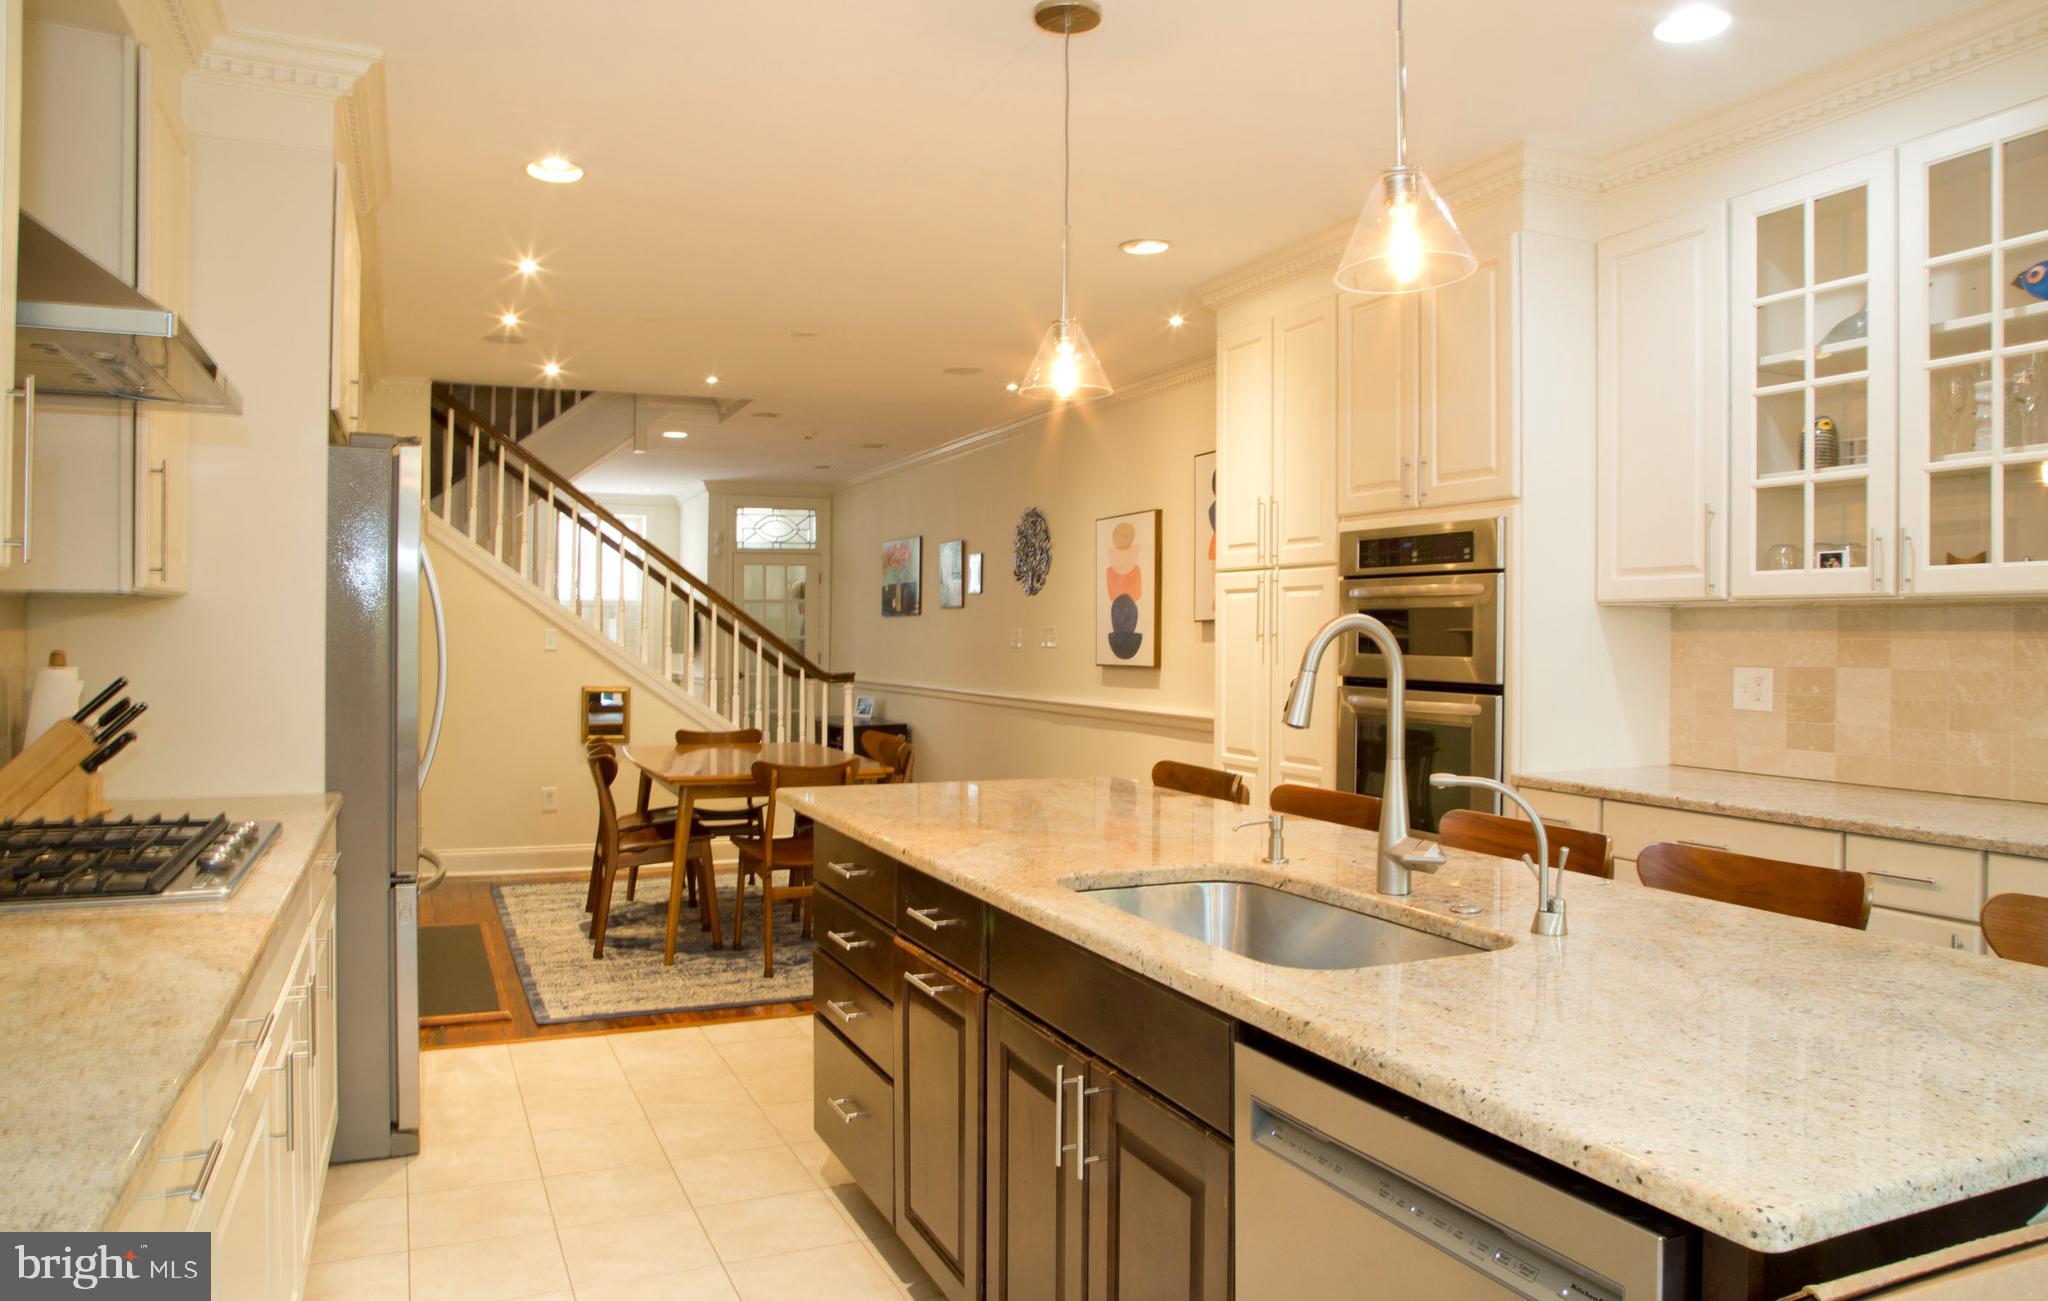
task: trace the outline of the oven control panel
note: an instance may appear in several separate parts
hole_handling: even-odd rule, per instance
[[[1460,531],[1397,536],[1362,537],[1355,540],[1354,568],[1358,571],[1394,570],[1421,567],[1443,568],[1472,564],[1476,558],[1476,538],[1472,531]]]

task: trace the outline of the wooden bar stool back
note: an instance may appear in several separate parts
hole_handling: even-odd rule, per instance
[[[814,830],[808,829],[788,837],[774,837],[780,792],[796,788],[851,785],[859,762],[851,757],[842,762],[818,766],[781,765],[758,760],[752,767],[753,778],[766,800],[762,834],[732,840],[739,856],[740,872],[734,910],[733,942],[736,948],[742,941],[745,892],[749,880],[757,877],[761,880],[764,939],[764,976],[774,975],[773,934],[777,904],[789,901],[806,937],[811,933],[812,874],[814,862]],[[787,872],[788,884],[778,887],[773,876],[778,869]]]
[[[599,814],[595,853],[586,910],[591,913],[591,933],[594,959],[602,959],[614,884],[619,870],[626,869],[636,879],[640,866],[672,862],[674,851],[674,819],[670,820],[666,829],[650,826],[624,832],[612,794],[612,784],[618,774],[618,759],[609,741],[597,740],[586,746],[586,759],[594,784]],[[693,856],[700,852],[700,843],[693,840],[688,849]],[[709,840],[701,842],[701,852],[708,858]]]
[[[1378,798],[1356,793],[1329,790],[1298,784],[1282,784],[1273,787],[1267,803],[1272,810],[1290,816],[1340,824],[1367,831],[1378,831],[1381,803]]]
[[[1645,846],[1637,858],[1637,871],[1644,885],[1713,900],[1858,929],[1866,928],[1871,906],[1868,882],[1862,873],[1767,859],[1697,846],[1661,842]]]
[[[1991,898],[1983,908],[1980,918],[1986,940],[1996,955],[2005,959],[2048,966],[2048,898],[2016,893],[2004,893]]]
[[[1151,781],[1155,786],[1241,805],[1249,803],[1249,788],[1240,774],[1174,761],[1158,761],[1151,770]]]
[[[887,784],[899,784],[910,782],[914,756],[912,743],[897,735],[879,732],[868,732],[861,737],[861,748],[869,757],[891,769],[891,775],[885,779]]]
[[[1445,846],[1511,859],[1536,858],[1537,844],[1533,826],[1525,820],[1459,808],[1444,815],[1439,824],[1439,841]],[[1610,838],[1604,834],[1546,823],[1546,836],[1552,857],[1548,866],[1557,867],[1561,857],[1565,869],[1612,880],[1614,868]]]

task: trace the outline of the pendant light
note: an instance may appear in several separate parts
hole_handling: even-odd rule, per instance
[[[1112,390],[1101,365],[1078,319],[1071,312],[1069,298],[1069,256],[1071,177],[1071,73],[1069,48],[1071,35],[1092,30],[1101,22],[1098,0],[1039,0],[1033,11],[1033,22],[1039,27],[1062,37],[1063,85],[1063,166],[1060,315],[1049,327],[1019,388],[1021,396],[1057,400],[1107,396]]]
[[[1335,275],[1338,289],[1359,294],[1399,294],[1437,288],[1460,280],[1476,271],[1476,260],[1440,195],[1420,168],[1407,165],[1405,128],[1405,60],[1403,0],[1396,0],[1395,63],[1395,165],[1383,173],[1369,196]]]

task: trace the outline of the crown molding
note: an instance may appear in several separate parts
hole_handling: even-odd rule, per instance
[[[186,64],[190,67],[198,67],[205,53],[217,38],[226,31],[226,22],[217,0],[160,0],[160,7],[177,38]]]
[[[936,465],[992,449],[1020,435],[1044,427],[1057,413],[1112,407],[1213,376],[1216,367],[1212,357],[1159,372],[1113,391],[1110,395],[1085,402],[1048,407],[1020,418],[975,432],[830,484],[833,492],[886,479],[914,469]]]
[[[390,193],[389,167],[384,144],[388,137],[385,109],[383,65],[380,60],[358,77],[350,91],[337,99],[342,149],[353,202],[358,213],[365,216]]]
[[[237,31],[219,36],[197,59],[198,72],[213,79],[237,83],[254,83],[319,98],[336,99],[348,96],[382,56],[380,51],[368,47],[317,41],[262,32]]]

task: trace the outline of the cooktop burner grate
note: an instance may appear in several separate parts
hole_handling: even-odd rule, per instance
[[[223,814],[204,819],[189,816],[49,821],[0,822],[0,905],[34,902],[79,903],[175,898],[219,898],[228,895],[276,833],[276,823],[231,823]]]

